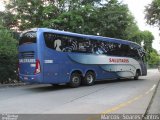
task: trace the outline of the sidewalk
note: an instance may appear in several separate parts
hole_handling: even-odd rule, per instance
[[[160,80],[159,83],[156,85],[158,85],[156,91],[155,90],[155,95],[154,95],[150,106],[147,112],[147,114],[160,114]]]

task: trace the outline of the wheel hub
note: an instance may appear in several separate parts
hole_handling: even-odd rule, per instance
[[[92,75],[88,75],[87,78],[88,83],[92,83],[93,79],[93,76]]]

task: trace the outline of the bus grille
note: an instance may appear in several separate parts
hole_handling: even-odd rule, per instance
[[[34,58],[34,51],[30,51],[28,52],[21,52],[21,54],[20,54],[22,58]]]

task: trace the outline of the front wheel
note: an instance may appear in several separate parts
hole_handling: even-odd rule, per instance
[[[136,75],[134,76],[134,80],[138,80],[139,78],[139,73],[140,72],[136,71]]]
[[[81,75],[77,73],[72,73],[71,77],[70,78],[69,86],[75,88],[79,86],[80,86],[81,82]]]
[[[90,86],[94,84],[95,80],[95,74],[92,72],[87,72],[83,81],[84,85],[86,85]]]

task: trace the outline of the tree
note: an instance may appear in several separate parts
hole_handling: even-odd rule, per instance
[[[57,17],[57,12],[58,12],[54,4],[50,4],[50,1],[48,0],[48,4],[46,4],[47,0],[41,1],[43,0],[36,0],[32,1],[24,0],[17,0],[15,1],[10,1],[6,6],[7,11],[5,12],[5,16],[9,17],[8,16],[8,15],[12,17],[11,19],[14,21],[10,25],[12,28],[17,27],[18,27],[19,30],[22,30],[34,27],[43,27],[43,21],[48,19]],[[4,19],[5,22],[7,22],[7,19]],[[51,11],[53,12],[50,12]]]
[[[152,43],[154,39],[154,38],[153,34],[149,31],[143,31],[142,34],[142,39],[144,43],[144,49],[148,52],[150,52],[152,49]]]
[[[86,34],[102,35],[103,36],[121,38],[126,38],[127,34],[128,31],[126,30],[131,23],[133,23],[134,19],[134,18],[130,13],[127,6],[121,3],[116,0],[106,0],[104,4],[101,3],[101,0],[87,0],[89,1],[83,0],[53,0],[55,1],[49,0],[36,0],[32,1],[24,0],[17,0],[15,1],[10,1],[10,2],[6,7],[7,9],[6,14],[4,18],[5,24],[10,25],[12,28],[16,26],[17,27],[21,30],[22,30],[35,27],[46,27],[63,30],[69,31]],[[9,18],[12,17],[13,21],[11,22],[7,19],[5,18]]]
[[[11,31],[6,29],[2,24],[0,20],[0,37],[1,35],[0,40],[0,77],[1,75],[0,79],[0,83],[8,83],[12,81],[12,82],[16,79],[17,75],[17,62],[18,64],[17,55],[17,41],[14,39]],[[1,17],[0,19],[1,21]]]
[[[109,0],[109,1],[100,8],[99,7],[98,17],[98,21],[97,26],[99,26],[99,33],[104,36],[106,36],[120,38],[124,39],[126,36],[126,30],[129,24],[133,22],[133,20],[134,20],[129,11],[127,5],[120,3],[116,0]]]
[[[134,34],[130,39],[130,40],[139,44],[141,44],[143,41],[143,46],[145,49],[145,50],[149,52],[150,49],[151,51],[152,47],[152,43],[154,39],[154,38],[153,34],[149,31],[144,31],[136,30],[138,31],[134,33]]]
[[[131,19],[132,19],[129,24],[128,24],[126,29],[125,32],[126,36],[125,34],[124,39],[125,39],[135,42],[140,43],[141,41],[140,39],[140,41],[136,39],[135,41],[134,37],[138,35],[136,34],[138,34],[142,31],[139,30],[139,27],[138,27],[136,22],[135,21],[133,16],[131,15],[130,14]]]
[[[151,49],[150,53],[149,56],[150,54],[150,59],[148,63],[149,65],[149,67],[157,67],[158,66],[160,61],[160,57],[155,49]]]
[[[160,0],[153,0],[152,3],[147,6],[146,5],[145,13],[145,17],[146,21],[149,25],[153,25],[160,28]],[[149,39],[146,39],[145,48],[146,49],[150,52],[149,53],[150,64],[156,64],[158,60],[160,61],[160,59],[157,58],[159,58],[158,56],[158,52],[157,54],[156,50],[152,49],[151,43],[152,43],[151,39],[153,38],[153,35],[150,35],[152,34],[147,32],[146,31],[145,36],[151,36],[147,38]]]
[[[75,17],[76,19],[81,17],[74,16],[76,15],[74,14],[75,12],[74,11],[78,9],[83,7],[85,3],[95,4],[93,3],[101,0],[90,0],[86,2],[85,0],[36,0],[32,1],[24,0],[17,0],[15,1],[10,1],[9,4],[6,5],[7,10],[5,13],[4,18],[3,16],[6,25],[12,27],[12,28],[17,27],[20,29],[18,30],[22,30],[34,27],[48,27],[56,29],[63,28],[62,26],[64,26],[64,28],[68,28],[65,26],[70,24],[66,23],[68,24],[62,24],[67,22],[64,20],[62,19],[65,17],[70,19],[71,18],[71,21],[67,21],[68,22],[72,22],[71,26],[73,24],[74,20],[72,20]],[[10,18],[13,20],[12,22],[5,18]]]
[[[76,6],[72,6],[68,11],[63,13],[58,17],[56,19],[59,27],[58,29],[68,30],[74,32],[82,33],[87,34],[100,35],[110,37],[120,38],[125,39],[128,34],[128,31],[126,30],[131,23],[134,23],[134,18],[130,13],[127,6],[121,3],[120,3],[116,0],[106,0],[106,2],[105,4],[101,4],[98,2],[95,4],[86,3],[85,5],[79,5],[79,3],[74,3],[72,4]]]
[[[152,3],[147,6],[145,10],[145,17],[147,21],[148,24],[158,26],[160,30],[160,0],[153,0]]]

